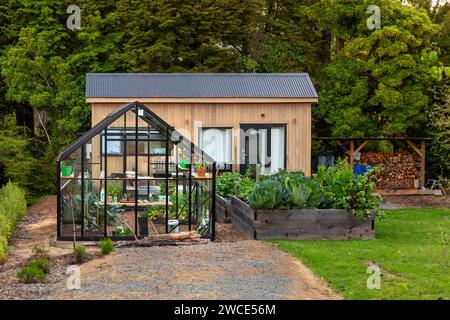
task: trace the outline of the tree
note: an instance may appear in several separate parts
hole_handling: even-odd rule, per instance
[[[398,1],[376,1],[382,9],[382,30],[369,31],[365,26],[367,16],[358,21],[353,29],[361,31],[346,42],[342,53],[328,66],[320,96],[320,105],[316,110],[316,117],[323,119],[332,126],[332,134],[339,136],[391,136],[412,135],[427,123],[425,113],[431,101],[427,87],[433,79],[433,67],[437,67],[436,62],[427,58],[434,51],[432,41],[439,31],[439,26],[433,24],[425,11],[402,5]]]

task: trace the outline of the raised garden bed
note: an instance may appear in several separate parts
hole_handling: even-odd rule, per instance
[[[300,240],[327,239],[333,240],[356,239],[375,239],[374,219],[374,214],[366,220],[361,220],[354,216],[350,211],[339,209],[311,209],[289,210],[256,210],[252,208],[246,203],[236,197],[232,197],[231,202],[232,208],[231,213],[233,226],[249,239],[296,239]]]
[[[216,195],[216,221],[220,223],[231,223],[231,212],[232,208],[231,205],[231,201],[224,198],[217,194]]]

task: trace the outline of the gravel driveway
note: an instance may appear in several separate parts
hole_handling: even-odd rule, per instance
[[[232,243],[219,243],[178,247],[122,248],[108,258],[94,260],[81,266],[81,290],[68,292],[63,281],[55,284],[49,299],[334,299],[338,298],[302,264],[282,251],[268,245],[254,241],[241,241]]]

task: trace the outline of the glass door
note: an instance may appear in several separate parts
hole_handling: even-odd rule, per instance
[[[276,172],[280,169],[284,169],[286,165],[286,125],[248,124],[241,125],[240,158],[240,170],[242,174],[249,170],[252,174],[258,172],[258,174],[271,174]]]

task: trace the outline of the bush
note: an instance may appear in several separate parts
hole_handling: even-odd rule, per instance
[[[82,263],[85,261],[86,261],[87,256],[86,247],[82,244],[78,245],[74,248],[74,255],[75,263]]]
[[[17,277],[20,279],[25,283],[32,283],[43,282],[46,280],[46,276],[42,269],[34,265],[26,265],[18,274],[17,272]]]
[[[13,227],[11,223],[9,218],[5,215],[7,214],[2,214],[2,212],[0,212],[0,236],[2,236],[8,239],[12,236],[12,231]]]
[[[381,216],[383,212],[379,207],[382,201],[381,196],[376,193],[376,184],[374,180],[374,174],[378,169],[373,169],[363,175],[354,175],[352,169],[346,161],[341,161],[334,166],[327,168],[323,167],[319,167],[318,173],[316,179],[319,183],[326,199],[326,204],[327,208],[346,209],[350,210],[358,217],[363,218],[369,215],[373,211],[377,216]]]
[[[10,182],[0,189],[0,262],[2,262],[6,259],[7,249],[7,244],[14,232],[16,226],[17,220],[23,217],[26,213],[26,207],[25,192],[14,183]]]
[[[43,257],[41,258],[35,259],[29,262],[28,265],[28,266],[35,267],[40,269],[45,273],[43,274],[48,274],[50,270],[50,263],[48,259]]]
[[[103,255],[108,255],[112,252],[114,251],[114,244],[112,240],[110,239],[103,239],[100,244],[100,248]]]
[[[233,196],[237,196],[241,198],[246,199],[255,184],[253,180],[246,176],[242,176],[241,174],[237,173],[227,172],[217,177],[216,182],[216,193],[225,198],[228,198]]]
[[[8,242],[5,236],[0,235],[0,263],[2,263],[6,260],[7,252],[7,248]]]

